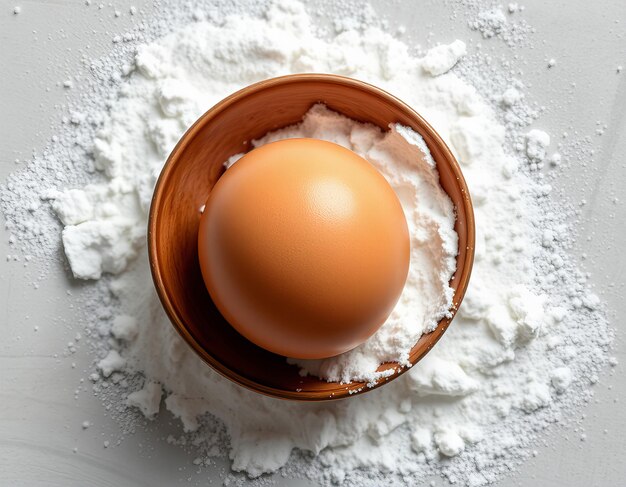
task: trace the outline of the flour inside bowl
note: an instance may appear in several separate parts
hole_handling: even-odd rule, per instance
[[[302,368],[302,373],[308,373],[330,381],[350,382],[354,380],[372,382],[386,374],[375,370],[384,362],[396,362],[409,367],[409,352],[421,335],[434,330],[441,319],[450,315],[453,295],[449,282],[456,269],[456,257],[458,249],[458,237],[454,229],[455,215],[453,203],[440,185],[435,163],[422,137],[410,128],[394,124],[387,133],[375,126],[354,121],[319,104],[310,109],[299,124],[269,133],[252,144],[256,147],[287,138],[315,138],[334,142],[355,152],[367,160],[382,173],[399,197],[406,217],[411,239],[411,255],[408,277],[400,299],[388,319],[374,335],[363,344],[352,350],[335,357],[321,360],[292,360]],[[235,156],[226,163],[228,168],[237,162]]]

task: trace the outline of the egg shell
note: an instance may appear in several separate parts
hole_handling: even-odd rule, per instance
[[[385,321],[395,306],[407,278],[410,255],[410,241],[406,220],[397,195],[382,175],[366,160],[340,145],[315,139],[287,139],[264,145],[246,154],[224,173],[212,189],[200,222],[198,241],[199,261],[207,290],[220,312],[237,331],[252,342],[272,352],[289,357],[309,359],[329,357],[348,351],[367,340]]]

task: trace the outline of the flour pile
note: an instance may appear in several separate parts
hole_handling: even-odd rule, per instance
[[[260,17],[242,12],[224,18],[212,14],[138,48],[133,65],[118,67],[124,78],[117,93],[104,98],[108,111],[76,113],[74,139],[67,138],[67,152],[51,152],[34,161],[29,169],[10,178],[2,193],[2,205],[14,244],[48,259],[58,250],[59,240],[46,234],[47,201],[63,223],[63,246],[73,273],[77,278],[94,279],[92,299],[81,306],[89,313],[84,331],[93,341],[98,371],[91,376],[94,391],[121,417],[129,406],[153,419],[163,407],[180,419],[186,432],[178,442],[193,446],[197,459],[229,453],[233,469],[253,477],[282,468],[287,475],[304,475],[322,484],[375,485],[401,483],[414,484],[435,473],[466,485],[481,486],[514,469],[530,454],[534,435],[592,396],[588,386],[606,363],[610,335],[597,298],[568,258],[569,230],[558,207],[549,201],[550,186],[533,175],[550,156],[548,134],[509,134],[492,108],[472,85],[449,71],[467,52],[462,41],[434,48],[423,59],[413,56],[406,45],[371,22],[338,22],[339,32],[327,38],[316,35],[317,29],[301,3],[281,1],[270,4]],[[469,291],[450,329],[428,356],[404,376],[375,391],[332,404],[298,404],[269,399],[235,386],[204,365],[178,336],[162,311],[151,286],[145,246],[146,217],[153,185],[165,158],[188,125],[215,102],[243,86],[263,78],[301,71],[333,72],[365,80],[394,93],[421,113],[448,142],[461,164],[474,200],[477,232],[476,261]],[[522,104],[520,85],[501,96],[503,111]],[[68,182],[67,168],[81,174]],[[341,372],[315,371],[332,376]]]
[[[365,381],[372,384],[385,373],[376,371],[381,363],[393,361],[410,367],[409,353],[421,335],[434,330],[441,319],[450,315],[454,291],[448,284],[456,269],[456,257],[458,250],[458,236],[454,230],[455,216],[453,203],[440,185],[435,163],[422,137],[411,129],[400,125],[392,125],[386,134],[377,127],[357,122],[330,110],[320,104],[312,107],[304,116],[302,123],[269,133],[252,144],[256,148],[268,143],[289,138],[313,138],[331,141],[352,150],[370,162],[388,181],[400,199],[406,218],[411,240],[410,264],[406,283],[398,302],[388,319],[374,335],[363,344],[348,352],[323,360],[292,360],[302,367],[301,371],[329,380],[347,382],[354,380]],[[229,167],[233,161],[240,154],[229,159]]]

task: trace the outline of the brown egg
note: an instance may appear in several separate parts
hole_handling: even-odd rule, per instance
[[[406,220],[397,196],[383,176],[367,161],[353,152],[334,143],[312,139],[289,139],[268,144],[250,151],[224,173],[211,191],[200,223],[198,244],[200,265],[206,286],[214,302],[227,321],[242,335],[257,345],[275,353],[294,358],[325,358],[345,352],[367,340],[385,321],[398,300],[406,280],[409,264],[410,242]]]

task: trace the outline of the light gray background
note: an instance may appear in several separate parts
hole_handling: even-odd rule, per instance
[[[521,0],[526,10],[516,18],[524,18],[537,30],[532,36],[534,47],[519,50],[523,60],[521,78],[530,86],[527,95],[548,109],[536,125],[549,131],[555,140],[564,131],[592,136],[597,160],[585,170],[580,164],[566,171],[555,186],[575,203],[585,198],[584,221],[574,253],[607,304],[617,335],[614,353],[621,365],[605,373],[595,388],[595,401],[581,413],[580,423],[567,428],[557,427],[537,443],[538,456],[525,464],[516,475],[502,480],[499,485],[590,486],[626,486],[626,412],[624,408],[626,347],[621,319],[626,315],[625,283],[626,213],[626,70],[618,74],[617,65],[626,66],[626,3],[620,0],[610,2]],[[74,393],[91,360],[84,344],[72,358],[63,358],[64,349],[76,332],[65,275],[51,272],[36,290],[31,283],[37,280],[37,264],[7,263],[4,256],[10,253],[4,228],[0,232],[0,484],[33,486],[124,485],[174,485],[217,480],[227,463],[218,463],[215,468],[198,474],[188,455],[162,441],[169,431],[177,431],[176,422],[166,417],[114,447],[119,427],[105,415],[99,399],[91,395],[89,386],[74,399]],[[81,56],[96,57],[108,52],[113,34],[124,32],[135,21],[149,17],[152,6],[144,0],[103,2],[104,8],[99,10],[97,0],[88,8],[82,0],[0,0],[0,180],[19,167],[14,159],[28,159],[33,151],[43,148],[60,116],[59,106],[73,94],[60,85],[71,74],[82,68]],[[456,38],[480,40],[478,33],[468,31],[465,17],[450,15],[450,7],[434,1],[406,1],[386,9],[388,2],[375,2],[376,10],[403,24],[422,41],[430,31],[436,41],[450,41]],[[496,53],[512,53],[498,40],[483,41],[483,45]],[[609,126],[602,136],[595,135],[598,121]],[[142,11],[133,18],[127,13],[131,3]],[[555,68],[547,70],[547,59],[557,59]],[[302,483],[278,478],[279,484],[294,485]],[[80,426],[85,419],[94,424],[85,431]],[[12,15],[15,5],[21,6],[21,15]],[[123,12],[119,19],[113,17],[114,8]],[[112,447],[103,449],[104,440],[111,441]],[[586,441],[579,440],[584,429]]]

